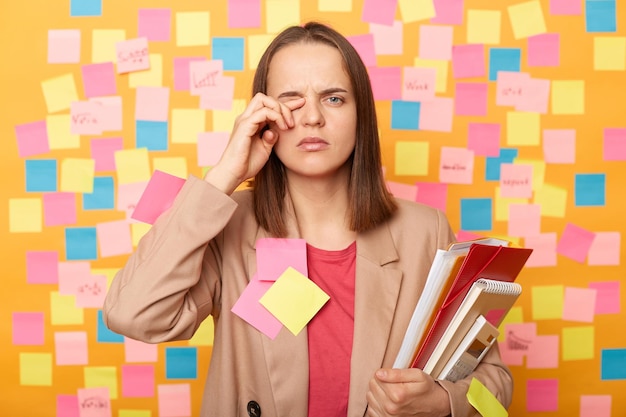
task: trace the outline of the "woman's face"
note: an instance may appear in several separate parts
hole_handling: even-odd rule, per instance
[[[274,151],[290,173],[313,178],[326,178],[335,176],[346,163],[354,149],[356,140],[356,104],[350,80],[344,69],[341,54],[334,48],[321,43],[297,43],[282,48],[273,56],[269,68],[267,82],[267,94],[283,102],[304,97],[305,104],[293,112],[295,127],[286,131],[279,131],[279,139],[274,147]]]

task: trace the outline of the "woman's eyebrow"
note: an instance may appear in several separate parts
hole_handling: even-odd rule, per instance
[[[349,92],[346,89],[338,87],[333,87],[332,88],[324,89],[317,94],[324,95],[336,93],[345,93]],[[299,97],[303,96],[303,94],[299,92],[295,91],[287,91],[282,93],[276,98],[284,98]]]

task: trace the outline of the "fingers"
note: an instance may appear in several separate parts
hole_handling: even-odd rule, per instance
[[[381,382],[390,383],[424,382],[427,376],[424,372],[419,369],[413,368],[408,369],[382,369],[378,370],[375,374],[376,379]]]
[[[248,119],[255,115],[267,116],[267,121],[275,123],[280,129],[285,130],[293,127],[295,123],[293,118],[292,111],[303,106],[305,102],[305,98],[296,98],[283,102],[281,102],[271,97],[261,93],[257,93],[250,102],[245,111],[239,116],[243,119]],[[258,118],[253,119],[258,120]]]

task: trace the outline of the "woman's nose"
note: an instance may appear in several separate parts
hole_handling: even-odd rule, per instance
[[[301,120],[304,125],[323,125],[324,121],[323,111],[320,107],[320,103],[315,100],[307,99],[303,107],[298,110],[298,113],[300,113]]]

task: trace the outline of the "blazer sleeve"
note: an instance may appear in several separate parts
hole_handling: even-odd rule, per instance
[[[123,268],[117,273],[106,296],[103,309],[103,318],[107,327],[116,332],[141,341],[152,343],[190,338],[203,320],[216,308],[216,301],[219,297],[221,282],[221,260],[220,247],[221,231],[225,228],[237,207],[236,202],[203,180],[190,176],[181,189],[170,208],[161,215],[141,240]]]

